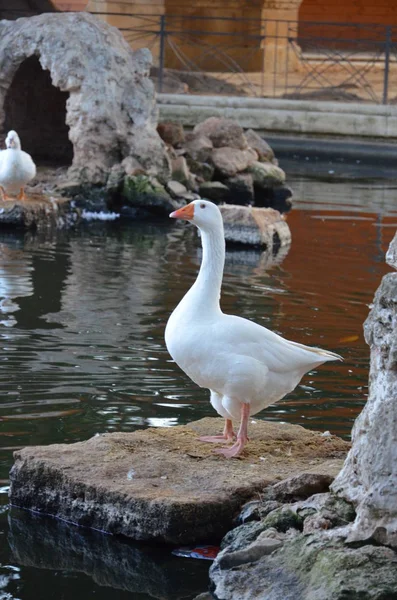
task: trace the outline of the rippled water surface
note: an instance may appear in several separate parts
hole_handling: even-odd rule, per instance
[[[149,426],[171,426],[214,414],[208,401],[208,393],[194,386],[169,358],[162,337],[168,315],[195,278],[200,258],[197,236],[190,226],[170,222],[118,224],[88,224],[75,231],[52,235],[0,233],[0,479],[3,507],[0,517],[0,600],[114,598],[144,600],[151,598],[192,598],[206,587],[207,562],[173,558],[168,551],[133,546],[129,543],[7,509],[8,474],[14,449],[27,445],[82,441],[98,432],[127,431]],[[236,249],[227,252],[222,303],[223,310],[250,318],[294,340],[336,351],[345,357],[345,363],[330,363],[307,375],[292,395],[261,413],[258,418],[286,421],[347,436],[367,396],[368,350],[362,335],[362,325],[381,277],[390,270],[384,263],[384,254],[397,226],[396,191],[392,184],[322,183],[302,179],[291,183],[299,200],[288,218],[293,240],[289,253],[271,260],[259,251]]]

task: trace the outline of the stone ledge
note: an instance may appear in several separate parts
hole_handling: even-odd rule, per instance
[[[199,122],[212,116],[220,116],[236,120],[244,128],[252,128],[253,130],[271,132],[320,135],[351,136],[362,139],[373,137],[391,141],[397,137],[397,108],[393,106],[365,104],[258,98],[213,96],[198,96],[186,94],[158,94],[158,103],[161,120],[174,120],[188,127],[193,127]]]
[[[26,228],[61,227],[67,224],[70,224],[78,220],[78,211],[71,208],[69,199],[38,193],[32,193],[24,200],[13,199],[4,201],[0,200],[0,225]]]
[[[15,463],[11,471],[10,501],[13,505],[63,519],[84,526],[126,536],[138,540],[151,540],[177,544],[220,539],[232,526],[234,516],[247,500],[258,497],[267,486],[301,472],[336,475],[349,448],[348,443],[334,436],[324,436],[295,425],[258,421],[253,422],[250,427],[250,445],[239,460],[228,460],[212,453],[213,445],[197,442],[197,435],[218,433],[224,424],[221,419],[206,418],[188,425],[171,428],[152,428],[131,433],[118,433],[98,435],[85,442],[26,448],[14,453]]]

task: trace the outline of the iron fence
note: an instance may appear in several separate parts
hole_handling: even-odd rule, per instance
[[[245,18],[177,15],[153,15],[111,12],[94,14],[119,28],[133,49],[147,47],[152,51],[154,61],[151,75],[159,92],[230,95],[365,102],[389,104],[397,103],[397,28],[390,25],[274,20],[265,20],[255,17],[255,8],[247,9]],[[27,12],[14,10],[7,18],[16,18]]]
[[[151,73],[159,92],[169,92],[201,94],[222,94],[301,99],[331,100],[379,103],[397,103],[397,27],[372,24],[368,25],[345,23],[279,21],[256,18],[242,18],[199,16],[95,13],[120,28],[132,48],[147,47],[153,52],[154,65]]]

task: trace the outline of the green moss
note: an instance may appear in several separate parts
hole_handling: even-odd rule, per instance
[[[298,514],[286,507],[282,507],[272,511],[263,519],[262,523],[265,527],[265,529],[273,527],[274,528],[281,532],[285,532],[292,528],[302,530],[303,526],[303,518]]]
[[[372,546],[368,545],[360,548],[352,548],[344,544],[343,540],[328,538],[322,533],[306,536],[300,535],[286,543],[273,559],[281,569],[296,575],[306,589],[305,600],[397,600],[397,554],[388,548]]]
[[[163,205],[171,200],[163,186],[157,181],[152,179],[145,175],[138,175],[134,176],[126,176],[124,179],[121,196],[125,204],[135,207],[136,206],[144,206],[145,204],[158,205]]]

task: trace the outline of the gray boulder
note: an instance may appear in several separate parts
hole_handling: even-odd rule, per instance
[[[213,148],[212,142],[209,137],[202,134],[195,135],[193,134],[187,134],[184,146],[187,155],[189,156],[194,160],[200,162],[207,162],[211,155]]]
[[[341,538],[326,536],[324,532],[307,535],[296,533],[278,534],[279,539],[275,541],[273,530],[260,530],[257,523],[256,538],[247,542],[244,548],[230,552],[226,549],[221,552],[210,569],[212,588],[218,600],[344,600],[356,598],[362,600],[391,600],[396,597],[397,581],[397,555],[390,548],[378,547],[370,545],[357,548],[347,548]]]
[[[375,296],[372,308],[364,325],[365,338],[371,349],[368,401],[355,423],[352,432],[352,448],[342,470],[332,486],[333,492],[353,503],[356,508],[357,516],[348,537],[348,541],[362,541],[371,539],[397,548],[397,446],[396,442],[397,420],[397,273],[390,273],[384,276]],[[389,262],[394,265],[397,252],[397,236],[395,236],[387,254]]]

